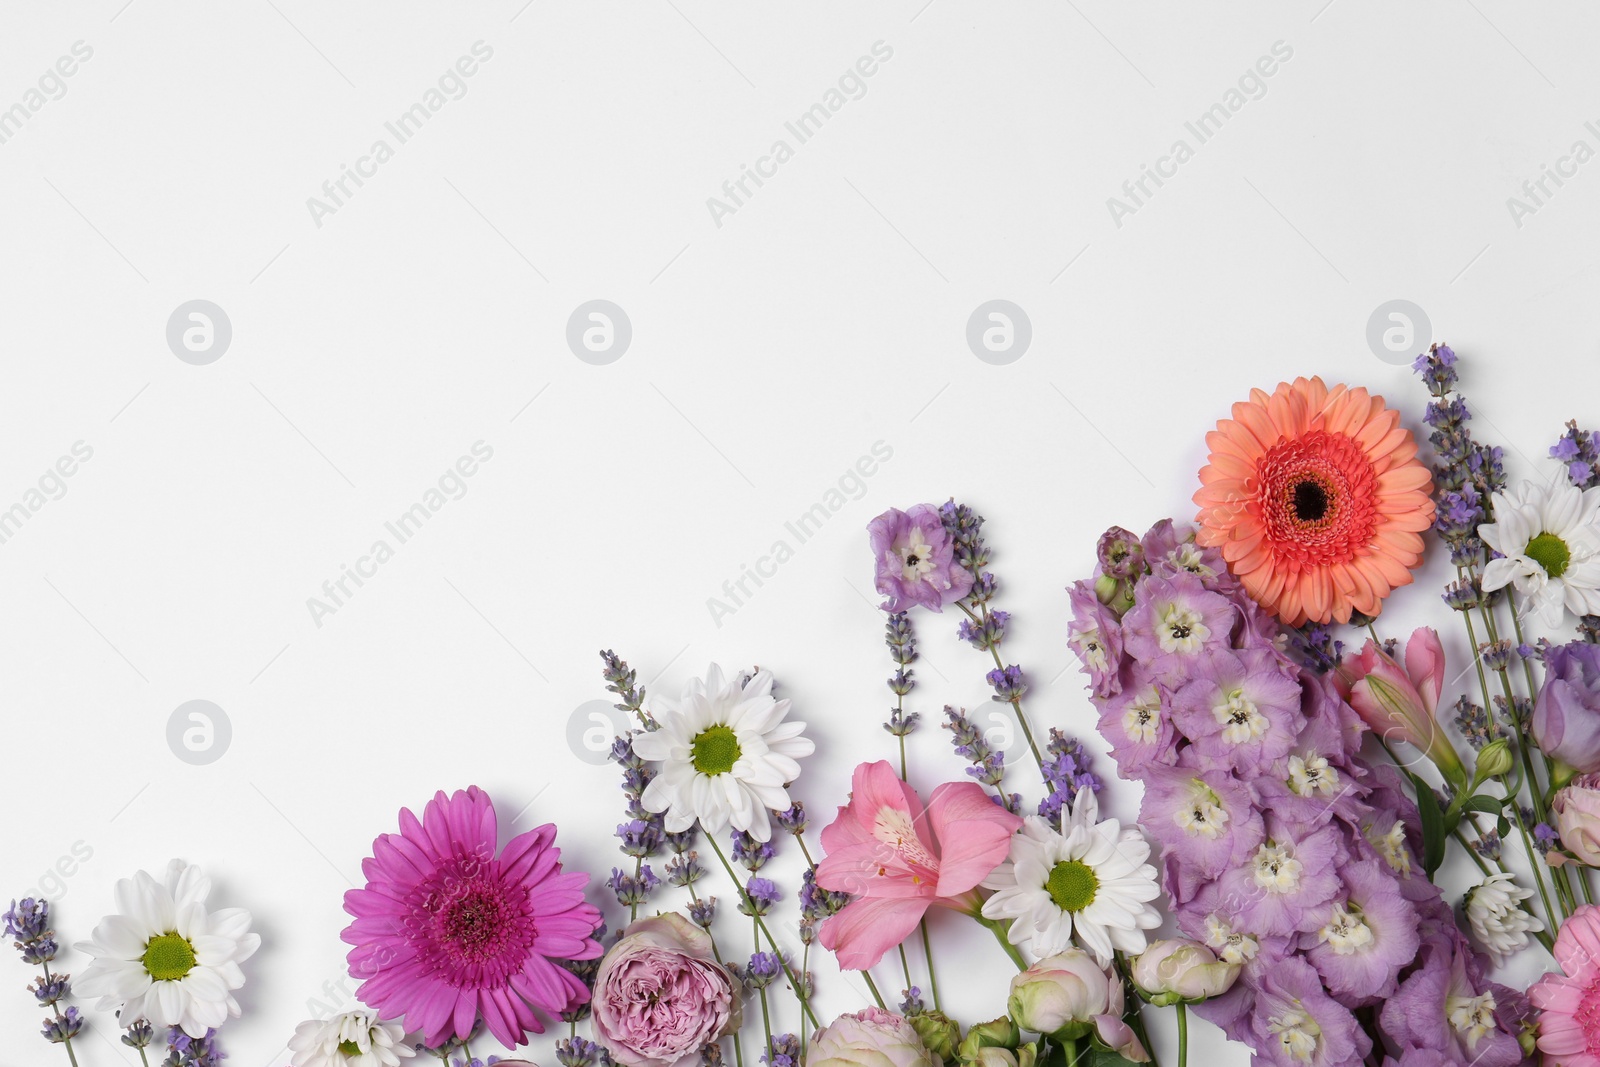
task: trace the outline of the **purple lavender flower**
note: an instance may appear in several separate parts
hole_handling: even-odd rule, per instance
[[[84,1026],[84,1021],[78,1008],[70,1005],[64,1012],[47,1019],[41,1033],[50,1043],[69,1042],[81,1032]]]
[[[23,943],[33,942],[49,935],[49,904],[47,900],[25,898],[20,902],[13,900],[10,909],[5,912],[3,918],[5,934]]]
[[[699,898],[691,903],[688,910],[692,921],[703,928],[709,929],[714,921],[717,902],[716,896]]]
[[[557,1042],[555,1049],[557,1061],[565,1067],[604,1067],[611,1062],[605,1047],[579,1036],[574,1036]]]
[[[759,842],[746,832],[734,829],[731,834],[732,855],[735,860],[740,863],[749,871],[753,873],[765,865],[776,854],[776,847],[771,841]]]
[[[167,1034],[168,1054],[162,1063],[162,1067],[215,1067],[226,1057],[215,1041],[216,1029],[209,1029],[203,1037],[192,1037],[177,1027],[172,1027]]]
[[[606,884],[613,890],[619,905],[633,909],[645,902],[661,882],[647,863],[640,867],[637,876],[614,867]]]
[[[993,700],[1004,703],[1014,703],[1022,699],[1028,690],[1020,666],[1011,665],[993,670],[986,674],[986,680],[994,690]]]
[[[1004,639],[1010,616],[1007,611],[993,610],[985,613],[977,622],[965,618],[959,621],[957,631],[959,637],[981,651],[986,651],[996,648]]]
[[[705,874],[705,868],[699,863],[697,852],[689,851],[674,856],[666,865],[667,882],[679,887],[690,887]]]
[[[775,883],[768,879],[760,877],[752,877],[746,882],[744,898],[739,905],[739,910],[743,913],[757,916],[764,915],[781,897],[781,892]]]
[[[147,1020],[141,1019],[126,1028],[121,1038],[121,1042],[127,1046],[139,1049],[148,1047],[154,1041],[154,1029]]]
[[[799,1038],[791,1033],[773,1035],[769,1049],[761,1058],[770,1067],[798,1067],[801,1062],[801,1052]]]
[[[617,827],[616,835],[622,842],[620,849],[624,854],[633,857],[649,857],[657,855],[661,850],[663,843],[663,834],[659,817],[654,820],[634,819]]]
[[[1600,455],[1593,432],[1578,429],[1576,421],[1568,421],[1566,434],[1550,450],[1550,456],[1563,463],[1570,482],[1581,489],[1589,489],[1600,482]]]
[[[1046,746],[1045,758],[1040,768],[1049,794],[1038,805],[1038,815],[1053,825],[1059,825],[1063,809],[1068,809],[1080,790],[1086,788],[1097,795],[1103,787],[1100,779],[1090,768],[1090,758],[1079,741],[1052,727]]]
[[[884,611],[903,612],[915,605],[941,612],[944,605],[965,596],[972,586],[973,576],[955,560],[955,541],[947,531],[938,508],[920,503],[907,511],[892,508],[873,520],[868,527],[876,568],[875,586],[878,592],[888,598],[883,605]]]
[[[790,808],[783,811],[774,811],[773,816],[773,821],[777,827],[797,836],[802,835],[808,827],[808,819],[803,802],[795,801]]]
[[[752,954],[742,974],[746,988],[761,989],[771,984],[783,971],[783,963],[775,953],[762,952],[758,951]]]

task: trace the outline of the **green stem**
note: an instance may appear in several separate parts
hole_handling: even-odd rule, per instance
[[[1179,1067],[1186,1067],[1188,1042],[1187,1015],[1185,1004],[1181,1001],[1176,1004],[1179,1043],[1178,1062]]]
[[[1020,971],[1026,970],[1028,965],[1017,947],[1010,942],[1006,932],[1007,928],[1004,922],[983,917],[979,912],[968,913],[981,925],[989,929]]]
[[[887,1011],[887,1006],[882,997],[869,971],[864,969],[859,972],[865,980],[875,1001],[880,1009]]]
[[[904,946],[903,940],[897,947],[906,985],[906,994],[908,998],[913,984],[907,956]]]
[[[930,939],[925,916],[919,924],[934,1005],[936,1011],[942,1010]]]
[[[804,1014],[801,1015],[799,1030],[799,1045],[802,1051],[802,1063],[807,1047],[807,1022]],[[802,946],[802,978],[808,973],[809,961],[809,943]],[[802,990],[800,997],[802,1006],[808,998]]]
[[[642,869],[642,857],[635,857],[634,881],[637,885]],[[630,923],[636,920],[638,903],[637,900],[630,905]]]
[[[821,1027],[803,992],[803,987],[785,959],[775,939],[760,916],[755,913],[755,906],[722,850],[719,843],[712,834],[706,836],[726,873],[750,912],[757,928],[766,939],[773,952],[778,958],[786,976],[795,992],[804,1014],[811,1022],[814,1028]]]
[[[802,834],[794,834],[795,838],[809,867],[815,869],[817,865],[813,859],[805,842]]]

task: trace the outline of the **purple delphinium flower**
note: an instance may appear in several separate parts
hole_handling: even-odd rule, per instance
[[[1304,719],[1300,716],[1302,691],[1299,681],[1289,676],[1273,653],[1264,649],[1229,650],[1223,649],[1203,654],[1189,666],[1188,681],[1173,694],[1173,715],[1175,723],[1191,741],[1196,766],[1235,769],[1251,777],[1271,761],[1285,756],[1292,748]]]
[[[1257,1040],[1258,1060],[1279,1067],[1340,1067],[1364,1062],[1372,1043],[1352,1012],[1326,994],[1316,970],[1301,959],[1290,957],[1262,976],[1251,1023]]]
[[[1398,992],[1385,1003],[1378,1018],[1387,1037],[1403,1049],[1420,1048],[1441,1052],[1451,1057],[1450,1062],[1471,1064],[1475,1067],[1511,1067],[1524,1061],[1515,1036],[1500,1029],[1495,1014],[1499,999],[1493,986],[1476,984],[1468,973],[1467,962],[1470,951],[1463,946],[1443,947],[1449,942],[1441,938],[1423,949],[1422,964],[1401,982]]]
[[[1340,829],[1330,825],[1307,832],[1268,815],[1266,836],[1247,863],[1228,871],[1220,880],[1222,892],[1232,898],[1234,910],[1244,926],[1271,935],[1286,935],[1316,931],[1328,921],[1329,905],[1341,888],[1339,867],[1348,860]]]
[[[1189,898],[1200,881],[1215,878],[1249,860],[1264,838],[1264,822],[1250,787],[1225,771],[1155,765],[1145,771],[1145,790],[1139,822],[1147,834],[1162,845],[1164,854],[1172,857],[1187,885],[1169,887],[1180,902]]]
[[[1300,945],[1321,975],[1329,992],[1337,997],[1350,998],[1351,1006],[1392,996],[1397,989],[1399,972],[1414,960],[1419,946],[1418,914],[1376,860],[1349,863],[1340,871],[1345,895],[1331,904],[1327,921],[1320,929],[1301,935]]]
[[[1123,642],[1128,654],[1149,665],[1158,677],[1170,682],[1186,680],[1195,661],[1202,653],[1229,648],[1237,611],[1225,596],[1206,590],[1198,577],[1183,573],[1170,578],[1150,577],[1138,583],[1136,605],[1123,617]]]
[[[1097,546],[1097,555],[1101,573],[1122,580],[1137,578],[1147,569],[1145,565],[1145,549],[1139,538],[1125,528],[1113,526],[1102,535]]]
[[[868,527],[876,568],[875,586],[878,592],[888,598],[881,607],[888,612],[904,612],[914,605],[941,612],[944,605],[965,596],[972,586],[973,578],[955,559],[955,541],[947,531],[939,509],[930,504],[917,504],[907,511],[892,508],[872,520]]]
[[[1173,725],[1170,693],[1150,676],[1142,665],[1135,665],[1120,692],[1105,700],[1101,708],[1097,729],[1109,745],[1120,776],[1132,780],[1142,780],[1144,767],[1156,764],[1170,766],[1177,763],[1177,735]]]
[[[1068,645],[1079,659],[1083,673],[1089,677],[1092,690],[1098,697],[1107,697],[1119,692],[1121,685],[1119,668],[1123,655],[1122,630],[1117,615],[1098,600],[1090,582],[1077,582],[1069,590],[1074,617],[1068,633]]]

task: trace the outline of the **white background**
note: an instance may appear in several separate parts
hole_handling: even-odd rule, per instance
[[[31,891],[74,845],[93,854],[54,888],[63,937],[86,937],[120,878],[182,856],[215,875],[214,903],[252,909],[264,941],[224,1041],[239,1067],[272,1067],[309,1001],[343,973],[341,901],[374,837],[438,789],[483,785],[516,831],[557,819],[569,864],[605,874],[621,809],[616,774],[568,753],[568,716],[602,693],[595,650],[614,646],[653,685],[673,690],[710,661],[772,667],[820,746],[796,791],[822,816],[840,801],[856,760],[889,755],[885,653],[862,526],[882,508],[957,495],[985,513],[1036,721],[1098,740],[1066,647],[1066,583],[1088,572],[1100,530],[1188,514],[1206,428],[1250,388],[1313,372],[1384,391],[1417,425],[1425,395],[1408,372],[1368,350],[1366,321],[1386,300],[1413,300],[1459,353],[1481,435],[1504,442],[1514,469],[1550,473],[1544,454],[1567,417],[1600,423],[1596,350],[1600,162],[1588,164],[1518,225],[1505,203],[1600,119],[1596,14],[1573,4],[1304,2],[1131,8],[1107,3],[604,3],[344,4],[111,2],[9,5],[0,39],[0,108],[16,103],[77,40],[94,55],[0,150],[5,388],[0,398],[0,509],[18,501],[79,440],[94,456],[0,548],[0,671],[7,697],[2,896]],[[307,603],[480,439],[494,458],[336,613],[314,623]],[[314,223],[308,202],[481,39],[494,57],[337,212]],[[881,40],[894,55],[765,186],[717,226],[706,204]],[[1293,56],[1138,212],[1114,223],[1106,201],[1158,157],[1280,40]],[[715,624],[706,606],[879,440],[894,456],[733,615]],[[985,933],[938,922],[946,997],[969,1022],[1001,1013],[1008,965]],[[954,641],[952,619],[923,616],[917,710],[984,702],[983,658]],[[607,367],[580,362],[563,340],[572,309],[600,297],[627,309],[633,344]],[[993,297],[1025,308],[1034,338],[1020,360],[993,367],[967,349],[966,318]],[[193,367],[167,348],[167,317],[192,298],[225,308],[234,339],[220,360]],[[168,749],[168,717],[191,698],[217,702],[233,726],[223,758],[193,767]],[[43,1062],[24,966],[11,955],[0,973],[3,1063]],[[913,778],[926,788],[961,771],[932,721],[912,739]],[[83,1067],[135,1061],[94,1012]],[[819,1008],[828,1017],[864,1002],[824,966]],[[1445,625],[1433,576],[1394,607]],[[1243,1064],[1247,1053],[1198,1023],[1197,1056]],[[1137,789],[1114,782],[1104,803],[1131,817]]]

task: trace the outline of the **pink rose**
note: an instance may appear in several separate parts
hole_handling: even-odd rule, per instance
[[[1577,857],[1578,861],[1587,866],[1600,867],[1600,774],[1580,775],[1554,795],[1551,805],[1562,844]]]
[[[741,1003],[731,974],[715,960],[710,936],[679,914],[668,913],[634,922],[602,960],[596,976],[592,1002],[593,1024],[597,1038],[609,1048],[613,1059],[629,1067],[688,1067],[699,1062],[699,1050],[740,1026]]]
[[[853,1014],[845,1014],[812,1035],[807,1057],[807,1067],[941,1067],[941,1061],[927,1049],[916,1031],[906,1019],[896,1013],[870,1007]]]

